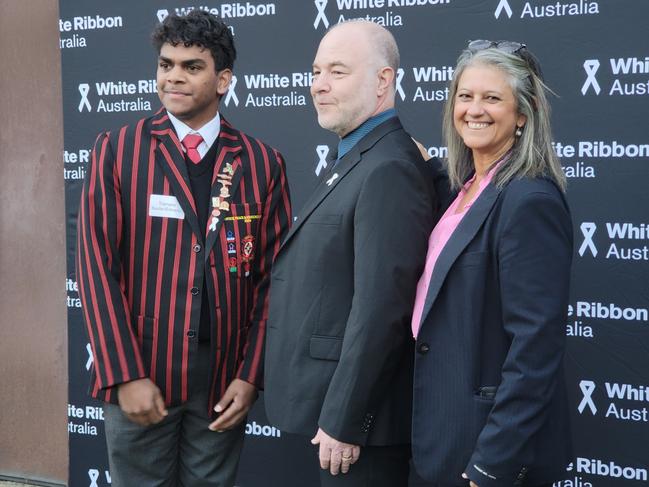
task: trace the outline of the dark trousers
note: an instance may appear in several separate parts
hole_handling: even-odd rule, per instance
[[[345,474],[340,473],[334,477],[328,470],[319,469],[318,448],[315,449],[315,464],[320,471],[320,487],[407,487],[409,475],[409,462],[411,455],[410,445],[399,445],[397,446],[372,446],[362,447],[359,459],[355,464],[351,465],[349,472]]]
[[[131,487],[135,486],[158,487],[230,487],[234,485],[244,435],[245,421],[234,429],[223,433],[213,432],[207,428],[211,421],[207,413],[207,382],[209,358],[209,346],[201,344],[199,348],[199,359],[190,389],[189,401],[181,406],[168,408],[168,416],[157,424],[144,427],[129,421],[117,405],[109,404],[104,405],[105,426],[111,477],[113,487]]]

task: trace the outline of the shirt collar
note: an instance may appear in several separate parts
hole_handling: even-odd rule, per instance
[[[510,158],[511,154],[511,150],[509,150],[499,159],[490,166],[486,174],[479,183],[479,191],[482,191],[492,180],[498,169]],[[472,177],[463,185],[462,191],[466,191],[476,179],[476,174],[474,173]]]
[[[391,108],[369,118],[358,127],[341,139],[338,146],[338,159],[340,159],[347,153],[367,134],[376,127],[388,119],[396,116],[397,114],[395,109]]]
[[[167,111],[168,116],[175,130],[178,137],[181,142],[187,134],[193,134],[197,133],[200,134],[208,148],[211,147],[218,136],[220,131],[220,115],[218,111],[214,118],[197,130],[193,129],[173,115]]]

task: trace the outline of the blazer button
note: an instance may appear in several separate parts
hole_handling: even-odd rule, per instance
[[[429,352],[430,348],[428,344],[426,343],[421,343],[418,347],[418,352],[421,354],[425,354]]]
[[[196,336],[196,331],[192,329],[189,329],[186,334],[188,338],[195,338]]]
[[[190,289],[192,295],[194,296],[198,295],[200,291],[199,290],[197,287],[192,287],[191,290]]]
[[[201,251],[201,245],[199,244],[195,244],[192,248],[195,253],[197,253]]]

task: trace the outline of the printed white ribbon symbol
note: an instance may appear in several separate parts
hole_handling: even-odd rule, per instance
[[[315,5],[318,11],[316,18],[313,25],[316,30],[320,22],[322,22],[325,28],[329,28],[329,22],[325,14],[325,8],[329,0],[314,0]]]
[[[592,398],[592,395],[596,387],[595,382],[588,380],[582,380],[579,385],[580,388],[583,394],[583,398],[581,402],[578,407],[579,414],[582,414],[585,408],[588,406],[594,416],[596,414],[597,410]]]
[[[157,11],[157,17],[159,21],[159,22],[163,22],[165,19],[169,14],[167,9],[161,9]]]
[[[583,85],[581,89],[582,95],[585,95],[589,87],[592,86],[596,94],[599,95],[601,89],[595,75],[598,70],[600,66],[599,60],[594,59],[592,60],[586,60],[583,65],[583,67],[587,75],[587,78]]]
[[[217,217],[212,217],[211,222],[209,228],[210,231],[215,231],[219,220]]]
[[[81,99],[78,108],[79,112],[83,111],[84,105],[88,111],[91,111],[92,109],[88,99],[88,95],[90,90],[90,85],[86,83],[82,83],[78,85],[78,89],[81,95]]]
[[[225,100],[224,99],[225,106],[229,106],[230,100],[232,99],[237,107],[239,104],[239,100],[235,92],[235,88],[237,84],[237,77],[233,74],[232,78],[228,92],[227,92]]]
[[[92,353],[91,345],[88,343],[86,346],[87,354],[88,352],[88,357],[87,361],[85,365],[86,370],[89,370],[94,360]]]
[[[318,177],[322,169],[326,168],[328,164],[326,158],[329,152],[329,147],[326,145],[319,145],[315,148],[319,159],[315,172]]]
[[[330,186],[331,186],[334,181],[339,177],[338,174],[339,173],[334,173],[332,177],[328,180],[326,182],[327,185]]]
[[[402,87],[401,82],[405,74],[405,72],[402,68],[398,68],[397,72],[396,85],[396,91],[400,96],[403,102],[404,100],[405,102],[405,93]]]
[[[583,256],[587,249],[591,249],[590,250],[594,258],[597,256],[598,252],[593,240],[593,237],[597,228],[596,224],[592,222],[583,222],[580,226],[581,231],[584,237],[584,240],[581,245],[578,252],[580,256]]]
[[[99,471],[95,469],[92,469],[88,470],[88,475],[90,479],[91,483],[90,482],[89,487],[98,487],[97,481],[99,477]]]
[[[503,8],[504,9],[509,19],[510,18],[512,17],[513,13],[507,0],[501,0],[496,8],[494,16],[497,20],[502,12]]]

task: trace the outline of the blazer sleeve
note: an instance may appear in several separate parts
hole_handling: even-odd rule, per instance
[[[532,463],[535,456],[535,435],[547,424],[549,408],[559,377],[563,373],[562,362],[565,346],[565,328],[569,289],[572,248],[572,225],[567,206],[557,190],[553,192],[529,192],[506,203],[510,217],[503,210],[503,226],[497,252],[503,322],[504,329],[511,341],[502,369],[501,380],[495,398],[494,405],[480,434],[465,472],[479,487],[499,487],[510,486],[524,477],[528,465]]]
[[[147,376],[143,363],[140,349],[131,325],[131,316],[124,291],[125,287],[119,250],[123,233],[122,220],[121,193],[110,133],[102,133],[96,140],[82,191],[78,217],[77,248],[77,277],[83,309],[84,319],[93,354],[95,371],[102,389]]]
[[[263,206],[262,218],[260,224],[260,243],[261,255],[253,261],[253,279],[255,280],[250,318],[248,325],[247,337],[243,349],[243,359],[238,368],[236,377],[255,385],[258,389],[263,389],[264,344],[268,314],[268,307],[270,276],[271,266],[283,240],[288,232],[291,222],[291,208],[289,188],[283,157],[279,152],[262,146],[265,161],[271,160],[267,196]]]
[[[396,366],[406,349],[405,342],[412,339],[408,331],[417,282],[422,270],[426,253],[428,237],[432,227],[432,205],[427,189],[415,164],[406,161],[393,160],[378,164],[366,178],[360,191],[354,214],[354,294],[345,330],[340,358],[323,402],[318,424],[328,434],[341,441],[364,446],[369,432],[368,426],[381,400],[385,397]]]

